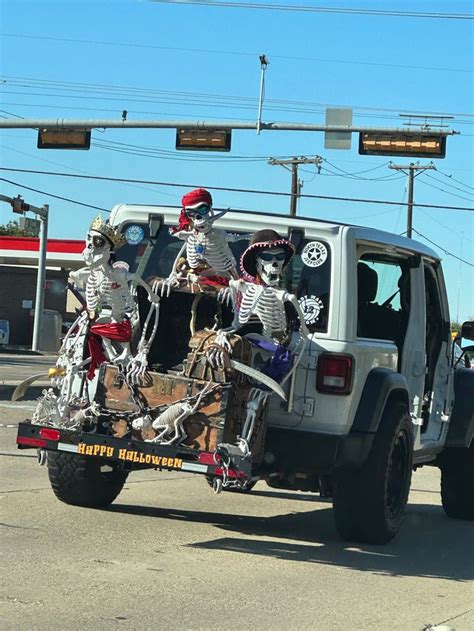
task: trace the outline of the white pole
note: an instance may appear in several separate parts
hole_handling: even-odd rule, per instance
[[[40,233],[39,254],[35,304],[34,313],[34,319],[32,345],[32,350],[36,351],[40,350],[40,341],[43,315],[45,283],[46,259],[47,244],[48,222],[48,217],[49,205],[43,205],[44,213],[39,214],[40,222]]]

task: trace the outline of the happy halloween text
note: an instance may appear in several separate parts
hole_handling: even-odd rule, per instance
[[[141,453],[137,451],[123,448],[116,448],[112,446],[100,445],[88,445],[84,443],[78,443],[78,453],[83,455],[110,458],[114,458],[135,463],[151,464],[156,466],[177,469],[181,469],[183,464],[182,459],[170,457],[164,457]]]

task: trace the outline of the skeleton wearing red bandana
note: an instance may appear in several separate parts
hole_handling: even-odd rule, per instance
[[[212,208],[212,197],[207,190],[201,188],[191,191],[182,197],[182,207],[178,227],[173,230],[173,234],[185,242],[177,256],[170,275],[167,279],[156,281],[153,286],[153,291],[165,295],[169,295],[172,289],[186,284],[199,290],[202,284],[206,284],[206,278],[216,276],[225,282],[229,279],[238,277],[236,262],[228,244],[233,241],[244,239],[246,236],[228,234],[226,231],[214,227],[214,222],[224,215],[226,211],[215,214]],[[185,265],[181,264],[185,256]]]

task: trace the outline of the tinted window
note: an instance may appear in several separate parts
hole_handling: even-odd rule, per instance
[[[296,295],[306,316],[309,331],[327,331],[329,308],[331,262],[331,251],[328,244],[322,240],[301,240],[296,254],[286,269],[283,282],[288,291]],[[124,260],[129,264],[131,272],[136,272],[146,280],[156,276],[167,277],[170,273],[175,259],[183,244],[181,240],[170,234],[168,226],[162,224],[156,239],[150,240],[149,225],[141,224],[144,234],[143,240],[138,244],[134,245],[127,243],[118,250],[116,256],[117,260]],[[238,263],[249,242],[246,239],[229,244]],[[129,226],[138,224],[126,224],[123,229],[124,233]],[[312,252],[316,257],[311,258]]]

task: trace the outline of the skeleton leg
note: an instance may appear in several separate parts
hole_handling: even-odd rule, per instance
[[[257,388],[252,388],[249,393],[249,397],[247,403],[247,412],[241,435],[238,439],[238,444],[244,453],[250,453],[249,444],[251,440],[257,415],[262,406],[265,404],[270,393]]]

